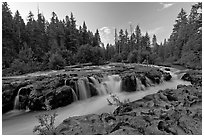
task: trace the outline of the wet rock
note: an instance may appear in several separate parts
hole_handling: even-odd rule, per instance
[[[202,73],[203,72],[194,70],[190,70],[188,71],[183,75],[181,79],[184,80],[191,82],[191,84],[199,86],[202,86]]]
[[[159,84],[160,82],[160,81],[162,74],[159,70],[160,69],[156,70],[152,70],[148,72],[145,73],[145,76],[149,78],[151,80],[152,80],[153,83],[155,83]]]
[[[172,76],[168,73],[164,72],[163,75],[165,81],[167,81],[171,80]]]
[[[135,75],[133,75],[129,74],[131,75],[126,75],[123,77],[122,78],[122,91],[131,92],[136,91],[137,86],[136,82]]]
[[[64,86],[59,88],[58,88],[55,93],[52,99],[51,101],[50,99],[50,105],[52,108],[56,108],[60,106],[65,106],[73,102],[74,102],[75,99],[74,98],[73,92],[74,92],[72,88],[68,86]]]
[[[45,99],[45,95],[44,97],[41,93],[41,95],[36,92],[38,91],[34,91],[33,93],[29,95],[29,97],[28,108],[33,111],[40,110],[46,110]]]
[[[165,68],[166,71],[170,71],[170,68]]]

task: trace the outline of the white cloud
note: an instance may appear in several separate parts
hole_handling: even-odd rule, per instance
[[[170,7],[174,5],[173,3],[159,3],[162,5],[162,8],[160,9],[157,10],[160,11]]]
[[[101,42],[103,42],[106,47],[106,44],[109,43],[113,44],[114,40],[114,33],[111,33],[115,30],[108,28],[110,27],[103,27],[99,29],[100,36],[101,38]]]
[[[100,31],[106,33],[106,34],[110,34],[111,32],[111,30],[107,27],[103,27],[99,29]]]

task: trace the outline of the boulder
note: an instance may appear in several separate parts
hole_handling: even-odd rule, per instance
[[[136,91],[137,85],[135,77],[135,75],[133,75],[129,74],[131,75],[126,75],[122,77],[122,91],[131,92]]]
[[[52,109],[55,108],[68,105],[69,104],[75,101],[76,99],[75,97],[77,96],[73,94],[76,94],[73,89],[69,86],[64,86],[62,87],[58,87],[60,88],[56,89],[56,93],[55,91],[53,97],[50,101],[50,105]]]
[[[168,73],[164,72],[163,75],[164,80],[167,81],[171,80],[172,76],[171,77],[170,73]]]

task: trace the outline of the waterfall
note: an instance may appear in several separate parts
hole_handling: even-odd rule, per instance
[[[89,81],[87,77],[84,78],[84,83],[86,88],[87,96],[87,98],[90,98],[91,97],[91,93],[89,83]]]
[[[72,93],[74,101],[74,102],[79,100],[78,99],[78,98],[76,94],[72,88],[71,89]]]
[[[106,94],[109,93],[113,93],[120,92],[121,90],[121,81],[122,81],[119,75],[110,75],[112,76],[108,76],[106,80],[105,78],[104,82],[103,80],[101,86],[102,91],[106,93]]]
[[[79,99],[82,100],[87,99],[87,94],[85,84],[83,80],[79,79],[78,82],[79,95]]]
[[[99,81],[93,77],[89,77],[93,83],[94,87],[96,88],[98,95],[105,95],[107,92],[105,91],[105,89],[101,89],[102,86],[104,88],[105,87],[100,85]],[[104,91],[105,91],[105,92]]]
[[[88,79],[86,78],[82,78],[84,79],[79,79],[77,84],[78,84],[79,99],[82,100],[86,99],[90,97],[91,97],[89,83],[88,84]]]
[[[147,77],[145,75],[146,82],[149,87],[151,86],[155,86],[154,85],[151,80]]]
[[[67,83],[67,79],[64,80],[64,84],[66,87]]]
[[[79,96],[78,81],[76,81],[74,82],[75,92],[78,97],[78,101],[80,99]]]
[[[14,111],[16,109],[20,109],[19,95],[22,88],[19,89],[14,101],[14,109],[13,107]]]
[[[177,76],[178,79],[180,80],[183,76],[185,73],[186,75],[185,71],[184,73],[179,73]]]
[[[164,81],[164,76],[162,74],[160,81],[160,83],[163,83]]]
[[[142,83],[140,79],[136,77],[135,80],[136,78],[136,87],[137,85],[136,89],[137,91],[144,90],[145,90],[145,87]]]

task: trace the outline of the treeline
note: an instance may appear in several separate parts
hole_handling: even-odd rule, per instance
[[[108,44],[107,49],[109,54],[108,57],[113,59],[111,60],[121,62],[121,61],[130,62],[142,63],[159,64],[161,65],[166,64],[177,64],[185,66],[190,68],[201,69],[202,65],[201,66],[202,60],[202,3],[198,3],[192,6],[191,11],[189,15],[182,9],[178,15],[174,25],[173,31],[168,40],[165,39],[163,43],[158,44],[157,41],[156,35],[153,35],[152,41],[150,43],[150,38],[147,32],[144,36],[142,36],[140,27],[137,25],[134,32],[129,35],[127,30],[123,31],[121,28],[118,35],[117,30],[115,30],[115,55],[112,48],[110,48],[110,51],[108,50],[109,46]]]
[[[76,21],[72,13],[70,16],[66,16],[64,20],[59,20],[56,14],[52,11],[52,16],[50,22],[46,21],[44,16],[40,13],[38,13],[36,21],[32,12],[30,11],[28,15],[26,25],[20,14],[17,10],[13,17],[12,14],[7,3],[3,1],[2,6],[2,58],[2,65],[4,73],[12,73],[19,74],[37,71],[39,70],[56,69],[61,69],[66,65],[70,65],[80,63],[92,62],[94,64],[99,64],[103,62],[102,52],[100,36],[98,30],[94,33],[88,30],[85,21],[82,26],[76,27]]]
[[[96,65],[102,64],[107,61],[118,62],[130,62],[155,64],[159,64],[161,65],[166,63],[183,65],[192,68],[201,68],[202,52],[202,4],[200,3],[193,5],[189,15],[182,9],[178,15],[171,35],[168,40],[165,39],[163,43],[158,44],[156,36],[154,34],[151,41],[148,32],[142,36],[140,27],[137,25],[135,29],[130,33],[126,30],[115,30],[115,45],[107,44],[105,48],[101,42],[99,32],[98,30],[94,33],[87,29],[86,23],[84,21],[82,26],[76,27],[76,20],[73,15],[67,16],[63,20],[59,20],[56,14],[52,11],[52,16],[49,22],[45,20],[44,16],[40,13],[38,13],[36,21],[32,12],[29,12],[26,24],[17,10],[13,17],[12,14],[7,3],[3,1],[2,6],[2,59],[3,75],[16,74],[20,74],[42,70],[55,69],[60,69],[67,65],[72,65],[80,63],[86,63],[90,62]]]
[[[182,8],[181,11],[177,17],[176,22],[174,25],[173,31],[168,40],[160,50],[164,50],[164,54],[160,55],[162,61],[163,60],[177,64],[183,65],[187,67],[201,69],[202,67],[202,16],[202,3],[198,3],[193,5],[192,6],[191,11],[189,15],[187,15],[185,11]]]

